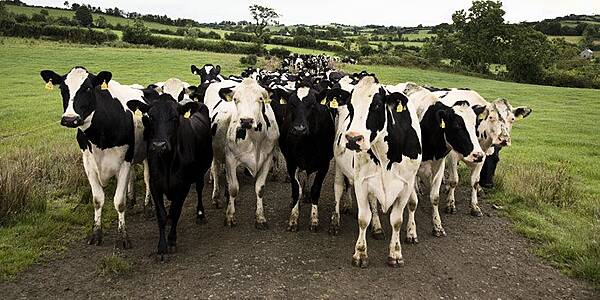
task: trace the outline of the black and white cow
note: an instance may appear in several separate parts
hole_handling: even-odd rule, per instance
[[[159,231],[158,253],[162,261],[168,249],[175,250],[177,237],[177,226],[183,205],[192,183],[196,185],[197,198],[196,220],[199,224],[206,222],[202,198],[204,177],[211,165],[213,153],[212,148],[212,137],[210,131],[211,126],[207,108],[204,104],[193,101],[187,101],[179,103],[169,94],[164,93],[159,98],[148,103],[137,100],[131,100],[127,104],[132,111],[139,110],[144,113],[143,120],[145,131],[144,135],[148,148],[148,161],[150,169],[151,189],[155,205]],[[171,221],[171,227],[167,242],[165,235],[165,229],[168,217]],[[171,201],[170,211],[167,217],[163,196]]]
[[[279,138],[279,129],[272,109],[269,104],[270,98],[267,90],[260,86],[256,80],[246,77],[238,86],[221,89],[220,93],[226,99],[232,99],[226,104],[233,104],[228,123],[224,150],[229,197],[229,201],[226,214],[225,224],[229,226],[235,226],[235,200],[238,196],[239,186],[236,170],[238,166],[245,167],[256,178],[255,189],[257,197],[256,206],[256,228],[261,229],[267,229],[267,224],[263,207],[264,186],[273,158],[273,150]]]
[[[448,106],[439,101],[438,97],[428,90],[413,83],[405,83],[392,87],[388,87],[388,90],[398,89],[403,91],[415,106],[420,122],[422,137],[423,156],[418,175],[429,194],[432,210],[433,235],[438,237],[447,235],[442,225],[438,207],[440,190],[444,173],[446,156],[453,150],[462,155],[466,161],[473,163],[481,162],[485,156],[479,144],[475,129],[477,114],[485,114],[486,106],[477,106],[471,107],[467,101],[457,101],[452,106]],[[410,243],[418,243],[413,209],[409,206],[409,218],[406,241]],[[413,202],[418,202],[416,190],[411,196]]]
[[[112,74],[104,70],[96,75],[89,73],[84,67],[74,67],[70,72],[62,76],[50,70],[41,71],[41,77],[49,86],[58,85],[62,94],[64,112],[61,119],[61,125],[71,128],[77,128],[77,140],[83,155],[83,163],[92,192],[94,208],[94,214],[93,231],[87,243],[91,244],[100,245],[103,239],[101,217],[105,198],[104,189],[112,177],[117,177],[117,184],[114,199],[114,206],[118,213],[118,224],[119,238],[116,244],[128,249],[131,245],[125,223],[126,198],[128,187],[132,192],[133,184],[130,180],[132,171],[132,164],[144,161],[146,154],[146,149],[143,143],[143,129],[140,118],[135,116],[127,107],[125,101],[132,99],[137,99],[141,100],[145,93],[152,95],[152,91],[144,91],[120,84],[112,79]],[[147,194],[146,201],[149,201],[148,184],[146,175]]]
[[[450,106],[454,105],[457,101],[466,101],[472,106],[477,105],[486,107],[487,114],[481,114],[477,121],[476,127],[479,143],[483,151],[488,155],[492,155],[494,150],[494,146],[509,146],[511,142],[510,132],[514,123],[520,119],[527,117],[532,111],[529,107],[521,107],[513,108],[511,104],[505,99],[498,99],[492,102],[488,102],[475,91],[453,89],[449,91],[440,91],[434,92],[441,100],[445,104]],[[465,159],[463,155],[453,150],[448,157],[450,171],[449,190],[446,211],[450,213],[456,213],[455,200],[455,190],[459,180],[458,171],[458,163],[461,159],[466,163],[471,172],[471,197],[470,206],[472,215],[479,217],[483,215],[479,207],[478,202],[477,193],[480,188],[479,183],[480,175],[484,162],[471,162]]]
[[[336,164],[340,166],[336,171],[342,171],[344,176],[351,179],[354,184],[358,207],[358,217],[359,233],[353,257],[353,266],[366,267],[368,263],[366,232],[372,217],[368,197],[375,197],[385,213],[391,209],[390,218],[392,232],[389,248],[388,265],[394,267],[402,265],[403,259],[401,251],[400,232],[403,211],[414,189],[415,179],[421,160],[421,131],[414,106],[404,94],[398,92],[388,93],[374,76],[365,76],[360,80],[351,93],[340,91],[336,99],[339,105],[345,106],[345,112],[340,112],[338,130],[335,137],[334,152]]]
[[[309,175],[316,172],[310,192],[310,198],[312,205],[310,227],[310,231],[316,231],[319,222],[318,217],[318,202],[323,182],[328,171],[330,162],[333,157],[333,143],[335,132],[333,117],[327,106],[321,104],[327,93],[327,89],[315,90],[309,86],[301,86],[287,97],[287,107],[281,121],[279,145],[286,161],[288,173],[291,179],[292,197],[291,212],[288,229],[290,231],[298,231],[299,201],[302,197],[302,187],[299,180],[299,171],[304,171]]]

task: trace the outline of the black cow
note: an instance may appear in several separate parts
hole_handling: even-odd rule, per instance
[[[206,222],[202,198],[202,193],[205,174],[210,167],[213,155],[210,122],[207,107],[201,103],[190,101],[182,105],[176,101],[169,94],[163,94],[149,104],[136,100],[132,100],[127,103],[131,110],[140,110],[144,113],[143,120],[145,128],[144,136],[148,146],[148,161],[150,169],[151,187],[152,194],[155,204],[160,233],[158,251],[163,261],[168,248],[176,248],[176,230],[183,204],[188,194],[192,183],[195,183],[198,198],[196,218],[198,223]],[[167,216],[163,196],[172,201],[170,208],[169,217],[171,221],[171,227],[167,242],[165,238],[165,228],[167,221]]]
[[[335,133],[334,120],[327,106],[319,104],[326,95],[327,90],[323,89],[319,93],[308,86],[302,86],[289,96],[285,113],[281,121],[279,144],[286,161],[288,173],[291,179],[292,195],[292,209],[288,227],[288,231],[297,231],[297,221],[299,213],[299,200],[302,192],[298,178],[298,173],[301,169],[309,174],[317,172],[310,192],[312,205],[310,230],[315,231],[318,226],[318,202],[323,182],[328,170],[330,162],[333,157],[333,142]]]
[[[83,164],[91,187],[94,207],[94,219],[92,233],[87,244],[101,245],[103,239],[101,216],[105,198],[104,189],[111,177],[117,177],[117,185],[114,198],[114,204],[118,214],[118,226],[119,238],[116,245],[126,248],[132,246],[128,237],[125,223],[126,193],[133,185],[130,181],[133,163],[142,162],[145,158],[145,148],[142,142],[141,130],[138,131],[132,111],[128,110],[123,100],[136,98],[141,100],[144,94],[151,95],[153,91],[143,91],[120,84],[112,79],[112,73],[103,71],[95,75],[90,73],[83,67],[74,67],[69,73],[63,76],[49,70],[41,71],[41,77],[47,84],[48,89],[58,84],[62,96],[64,112],[61,119],[61,125],[71,128],[78,128],[77,135],[77,141],[83,155]]]

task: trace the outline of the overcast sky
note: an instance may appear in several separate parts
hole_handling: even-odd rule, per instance
[[[248,6],[255,3],[273,8],[282,15],[280,22],[287,25],[298,24],[315,24],[322,25],[334,22],[352,25],[376,24],[381,25],[415,26],[419,24],[428,25],[434,25],[444,22],[450,23],[452,13],[457,10],[470,8],[471,0],[390,0],[386,1],[380,0],[258,0],[193,0],[189,1],[179,0],[164,0],[160,1],[148,0],[106,0],[102,1],[94,0],[74,1],[104,8],[115,7],[129,11],[134,11],[144,14],[150,13],[164,15],[174,18],[190,18],[200,22],[212,22],[226,20],[234,21],[245,20],[250,20]],[[534,21],[572,14],[600,14],[600,0],[503,0],[503,4],[506,12],[505,19],[512,23],[524,21]],[[63,6],[64,0],[24,0],[27,4],[54,6]]]

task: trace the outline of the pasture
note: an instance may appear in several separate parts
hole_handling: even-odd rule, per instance
[[[502,82],[431,71],[393,67],[352,65],[344,67],[347,71],[367,70],[376,74],[384,83],[413,82],[441,87],[470,87],[490,99],[501,97],[509,99],[513,105],[527,105],[533,108],[533,114],[513,129],[513,146],[502,151],[498,189],[484,200],[484,210],[491,215],[489,219],[475,220],[462,213],[445,218],[453,230],[449,237],[436,240],[429,235],[428,200],[419,202],[419,233],[422,243],[416,246],[406,246],[407,266],[399,273],[386,269],[377,259],[367,273],[370,279],[382,274],[404,281],[418,271],[425,273],[412,278],[412,284],[418,285],[421,277],[434,292],[420,295],[438,296],[442,288],[454,286],[447,282],[438,286],[428,281],[447,281],[449,277],[433,271],[442,263],[464,260],[467,256],[492,257],[494,252],[507,253],[516,244],[515,259],[509,263],[501,259],[473,264],[477,266],[492,264],[524,277],[531,276],[523,285],[536,286],[535,280],[550,280],[534,272],[521,274],[522,264],[543,273],[539,263],[527,253],[527,243],[512,234],[498,214],[510,217],[517,231],[534,240],[535,252],[570,274],[600,284],[600,243],[598,239],[600,211],[600,134],[596,127],[600,92],[594,90],[548,87]],[[32,198],[46,206],[46,210],[32,208],[32,213],[9,222],[9,226],[0,227],[0,278],[12,278],[36,261],[54,258],[57,251],[74,255],[69,249],[70,242],[75,241],[75,250],[95,258],[110,255],[112,245],[94,251],[83,245],[82,237],[91,224],[91,205],[73,131],[59,126],[58,121],[62,112],[58,92],[45,90],[38,71],[49,68],[63,74],[76,65],[83,65],[93,72],[109,69],[120,83],[148,84],[175,76],[196,85],[199,79],[189,72],[189,64],[221,64],[224,74],[238,74],[245,66],[239,64],[239,55],[160,49],[128,49],[74,45],[24,39],[2,38],[0,45],[0,74],[4,98],[0,103],[0,170],[23,169],[23,178],[31,177]],[[215,284],[210,291],[219,292],[229,288],[222,276],[248,276],[235,283],[256,292],[249,279],[264,272],[260,282],[272,288],[278,275],[284,277],[268,295],[276,296],[288,290],[297,291],[293,281],[298,280],[319,292],[314,296],[339,295],[351,297],[358,286],[345,290],[337,282],[351,286],[361,271],[350,268],[350,256],[357,222],[349,215],[343,220],[344,234],[333,239],[322,229],[318,235],[309,235],[305,225],[297,236],[283,231],[289,198],[289,185],[280,183],[268,184],[267,198],[275,199],[266,210],[276,227],[265,233],[254,231],[251,225],[250,201],[245,201],[240,228],[229,229],[221,227],[222,211],[210,209],[210,227],[197,229],[191,224],[190,207],[186,207],[182,236],[201,234],[185,240],[186,248],[176,262],[182,265],[205,261],[206,270],[187,271]],[[154,248],[155,224],[137,217],[131,226],[141,226],[131,234],[135,248],[115,255],[139,265],[133,271],[141,276],[155,265],[148,255]],[[492,274],[485,276],[495,286],[488,289],[500,291],[511,288],[499,283],[509,277]],[[323,205],[331,208],[333,197],[330,184],[324,187]],[[454,257],[425,263],[432,255],[443,254],[448,248]],[[549,271],[555,283],[567,282],[574,290],[579,286]],[[462,212],[467,212],[465,194],[460,194],[457,203]],[[464,265],[454,263],[450,273],[464,274]],[[359,286],[372,284],[384,290],[387,285],[381,281],[361,282]],[[158,267],[147,278],[157,280],[162,276]],[[328,210],[321,214],[322,226],[328,226]],[[234,255],[241,250],[240,258],[225,260],[221,254]],[[491,203],[503,205],[506,209],[498,212],[491,209]],[[387,245],[381,243],[372,250],[383,254]],[[259,270],[237,263],[253,261]],[[109,196],[105,211],[114,214]],[[243,274],[228,273],[237,268],[245,268]],[[307,244],[300,253],[289,250]],[[469,296],[490,297],[482,291]],[[457,280],[467,285],[469,275]],[[72,261],[84,264],[82,257],[75,257]],[[165,270],[178,271],[174,263]],[[413,287],[417,294],[427,288]],[[251,199],[252,192],[246,189],[246,198]],[[195,252],[195,246],[202,250],[203,256]],[[132,275],[131,286],[139,282]],[[518,290],[511,290],[512,295],[520,295]],[[487,272],[474,267],[473,272]],[[215,244],[201,246],[204,241]],[[304,272],[295,277],[293,271]],[[265,243],[277,246],[266,248]],[[282,257],[275,253],[288,253]],[[218,233],[224,230],[223,239]]]

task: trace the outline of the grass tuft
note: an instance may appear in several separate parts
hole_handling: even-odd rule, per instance
[[[126,259],[115,254],[111,254],[113,255],[106,256],[100,259],[97,264],[96,271],[99,275],[106,276],[112,275],[113,276],[120,276],[126,274],[130,272],[132,268],[132,264],[126,260]]]

